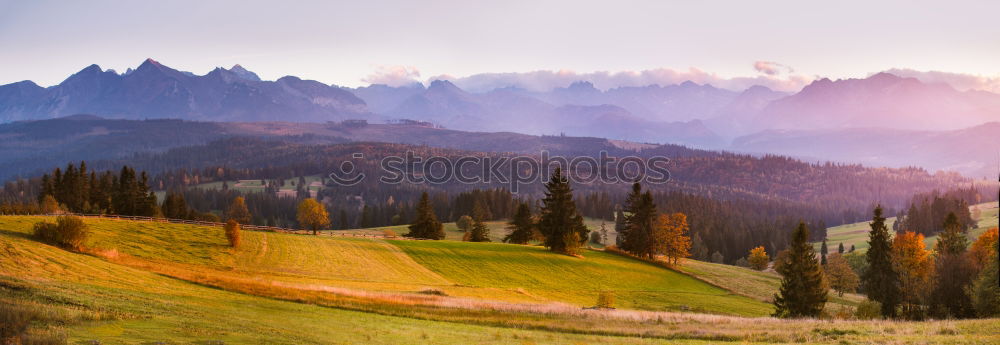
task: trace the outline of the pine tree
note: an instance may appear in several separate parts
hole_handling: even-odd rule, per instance
[[[709,259],[709,251],[707,247],[702,240],[699,234],[695,233],[692,237],[692,249],[691,247],[692,257],[696,260],[705,261]]]
[[[827,263],[828,248],[826,238],[824,238],[822,242],[820,250],[821,260],[821,265],[825,266]]]
[[[995,250],[974,284],[971,290],[974,309],[979,317],[995,317],[1000,316],[1000,276],[997,275],[1000,273],[1000,263],[998,263],[998,253],[1000,250],[995,244],[994,250]]]
[[[445,238],[445,235],[442,223],[438,221],[431,204],[427,192],[423,192],[416,208],[416,219],[409,227],[410,232],[403,236],[409,237],[427,239],[440,240]]]
[[[964,228],[954,213],[949,213],[943,225],[944,230],[935,246],[936,256],[935,260],[936,276],[934,289],[931,295],[930,313],[937,317],[956,317],[961,318],[973,316],[974,312],[971,297],[965,292],[972,282],[974,275],[972,263],[967,253],[968,240],[964,232]]]
[[[545,246],[554,252],[573,255],[587,238],[588,229],[584,226],[582,216],[577,213],[570,186],[567,179],[562,175],[561,169],[557,167],[554,171],[550,181],[545,184],[546,189],[545,196],[542,200],[543,205],[541,209],[538,228],[545,237]]]
[[[845,252],[845,248],[842,242],[838,244],[838,253],[840,254],[844,254]]]
[[[870,225],[869,242],[870,247],[866,254],[869,267],[862,278],[868,298],[881,304],[881,314],[885,317],[896,318],[896,308],[900,302],[900,289],[898,276],[893,268],[892,251],[889,231],[885,224],[885,220],[881,206],[877,206],[874,210],[873,219]]]
[[[630,206],[631,214],[628,218],[628,229],[624,241],[623,249],[637,256],[647,258],[652,258],[657,254],[656,233],[655,235],[658,218],[656,207],[651,193],[648,191],[640,194],[637,200],[632,200],[632,206]],[[633,192],[640,192],[639,183],[634,183]]]
[[[532,234],[532,230],[535,226],[532,217],[530,208],[527,203],[520,203],[514,216],[508,224],[507,228],[509,232],[502,241],[507,243],[522,244],[526,244],[530,241]]]
[[[816,257],[813,247],[809,242],[809,231],[805,224],[800,222],[799,226],[793,233],[786,260],[780,267],[779,273],[783,276],[779,293],[774,296],[774,303],[776,307],[775,316],[790,318],[819,316],[827,300],[827,288],[824,283],[822,271]]]
[[[474,242],[490,242],[491,240],[489,236],[489,229],[483,222],[486,215],[486,210],[480,201],[476,200],[473,210],[473,222],[470,230],[469,231],[470,237],[469,241]]]
[[[622,224],[621,229],[615,228],[618,233],[618,246],[619,248],[628,252],[632,252],[634,249],[629,247],[630,243],[628,242],[629,232],[633,227],[632,222],[635,215],[641,207],[642,199],[642,194],[640,182],[636,182],[632,184],[632,189],[626,197],[625,211],[621,212],[622,217],[620,217]]]
[[[349,223],[348,217],[346,211],[342,209],[340,212],[340,221],[339,228],[342,230],[346,230],[350,228]]]

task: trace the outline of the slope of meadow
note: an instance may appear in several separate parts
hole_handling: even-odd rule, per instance
[[[625,291],[618,301],[631,306],[677,300],[661,287],[670,286],[694,308],[715,308],[696,304],[714,299],[734,310],[751,310],[764,304],[733,295],[675,272],[602,252],[587,252],[583,258],[555,257],[537,247],[511,245],[413,241],[378,241],[246,232],[244,247],[234,252],[223,244],[221,229],[166,224],[87,219],[95,235],[87,242],[89,254],[74,253],[37,242],[29,236],[31,225],[42,217],[0,217],[0,307],[16,304],[41,318],[32,326],[31,335],[67,336],[70,344],[238,344],[249,343],[298,344],[362,343],[369,344],[592,344],[823,343],[885,343],[888,336],[895,343],[1000,343],[1000,321],[988,320],[913,322],[789,320],[732,317],[691,313],[585,310],[565,304],[526,305],[465,303],[477,307],[461,309],[460,298],[413,294],[411,300],[446,302],[436,306],[346,297],[327,291],[290,288],[275,281],[340,284],[357,277],[361,288],[382,289],[438,284],[444,281],[494,283],[503,286],[526,285],[524,291],[548,298],[579,298],[581,303],[591,303],[591,289],[612,289]],[[478,269],[463,270],[443,252],[454,251]],[[363,255],[373,255],[360,270],[348,271],[351,259]],[[628,283],[611,283],[597,275],[616,273]],[[562,283],[547,275],[569,273],[569,283]],[[418,283],[396,283],[399,278],[416,274]],[[503,269],[511,272],[491,276],[488,269]],[[455,285],[459,289],[490,291],[479,287]],[[225,285],[241,278],[244,285]],[[399,269],[394,272],[374,262]],[[413,255],[409,262],[400,253]],[[669,305],[651,305],[661,309]]]
[[[414,343],[443,344],[509,344],[528,343],[576,344],[585,343],[660,344],[667,340],[581,335],[423,320],[374,314],[278,300],[220,290],[113,263],[93,256],[73,253],[33,241],[19,231],[12,231],[7,221],[0,226],[0,305],[15,304],[31,310],[45,320],[28,332],[35,337],[66,338],[70,344],[244,344],[391,344]],[[695,344],[708,342],[691,340],[684,342]]]
[[[837,249],[838,244],[843,243],[847,250],[853,244],[857,250],[866,250],[868,247],[868,233],[870,230],[869,221],[854,223],[827,228],[827,235],[828,245],[831,252]],[[998,214],[1000,211],[996,202],[991,202],[971,206],[980,210],[980,214],[976,226],[968,231],[968,237],[970,241],[974,241],[977,237],[987,230],[998,226]],[[937,236],[931,236],[924,239],[928,249],[932,248],[937,241]],[[886,224],[890,229],[895,221],[895,217],[887,218]],[[816,243],[817,251],[820,245]]]
[[[677,272],[617,255],[586,250],[584,259],[554,254],[540,247],[487,243],[444,241],[383,240],[244,231],[242,245],[236,250],[228,248],[219,228],[165,223],[98,219],[84,219],[93,233],[85,245],[119,262],[186,279],[224,277],[241,280],[250,279],[309,289],[336,287],[381,292],[416,292],[431,290],[451,296],[534,303],[561,302],[581,306],[593,306],[600,290],[614,291],[619,306],[632,309],[655,310],[689,310],[731,315],[762,316],[771,313],[771,306],[724,290]],[[46,217],[2,217],[0,224],[23,234],[29,233],[32,225]]]
[[[541,247],[491,243],[442,242],[421,241],[390,241],[401,248],[416,261],[449,280],[464,286],[499,289],[495,298],[507,294],[520,294],[541,299],[562,301],[583,306],[594,305],[599,291],[612,291],[620,307],[631,309],[658,310],[693,310],[705,312],[757,316],[766,315],[773,311],[770,305],[731,293],[683,274],[651,264],[609,253],[594,251],[583,251],[582,258],[556,254]]]

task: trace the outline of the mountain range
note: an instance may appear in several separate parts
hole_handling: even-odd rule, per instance
[[[91,65],[72,75],[58,85],[45,88],[28,81],[0,86],[0,121],[37,120],[80,114],[98,114],[102,116],[130,119],[161,118],[213,121],[265,121],[281,118],[291,121],[311,122],[376,117],[366,109],[365,102],[348,91],[313,81],[287,76],[274,81],[263,81],[253,73],[237,65],[229,69],[217,68],[202,76],[176,70],[163,65],[152,59],[147,59],[135,69],[119,74],[110,70],[103,70],[97,65]]]
[[[647,143],[671,143],[706,149],[785,154],[799,157],[893,166],[912,164],[931,169],[948,169],[978,176],[992,168],[991,152],[989,131],[977,127],[1000,119],[1000,95],[981,91],[960,91],[941,83],[927,83],[882,72],[863,79],[817,80],[795,93],[776,92],[760,85],[735,91],[689,82],[665,86],[621,87],[603,90],[584,80],[543,92],[508,87],[471,93],[444,79],[399,86],[373,85],[349,88],[288,76],[269,82],[241,66],[217,68],[203,75],[172,69],[149,58],[133,69],[120,73],[91,64],[55,86],[41,87],[29,80],[0,86],[0,122],[43,120],[88,113],[109,119],[175,119],[217,122],[281,122],[311,124],[363,119],[372,124],[404,120],[431,123],[437,127],[476,132],[510,132],[534,135],[586,136]],[[932,154],[934,146],[948,152],[963,151],[969,154]],[[925,148],[918,139],[937,144]]]

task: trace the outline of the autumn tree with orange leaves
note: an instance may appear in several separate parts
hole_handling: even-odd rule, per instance
[[[980,271],[988,264],[991,257],[995,255],[998,238],[998,228],[994,227],[981,234],[973,243],[970,248],[970,255],[974,265],[975,265],[976,271]]]
[[[654,234],[654,251],[662,254],[667,257],[667,262],[676,265],[681,259],[690,257],[691,239],[688,235],[689,227],[686,216],[682,213],[675,213],[668,215],[663,213],[658,217]]]
[[[892,244],[892,251],[893,267],[899,278],[901,294],[902,317],[912,319],[919,319],[923,317],[924,312],[921,306],[926,298],[932,286],[932,279],[934,268],[934,262],[930,251],[925,248],[924,235],[908,231],[896,234]]]

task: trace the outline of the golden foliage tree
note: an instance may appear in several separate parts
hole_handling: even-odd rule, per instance
[[[994,227],[980,235],[973,243],[970,248],[970,255],[977,271],[979,271],[988,264],[992,256],[996,254],[996,247],[998,239],[998,228]]]
[[[769,257],[764,247],[763,246],[759,246],[752,249],[748,256],[748,263],[752,269],[760,271],[766,269],[768,265],[769,261]]]
[[[934,263],[930,251],[926,249],[923,235],[908,231],[896,235],[892,244],[893,267],[899,278],[901,293],[901,299],[904,317],[915,317],[920,304],[930,291],[929,289],[932,285],[931,279],[934,267]]]
[[[823,268],[830,286],[833,289],[841,296],[846,292],[852,292],[856,290],[859,284],[859,277],[850,266],[845,258],[839,253],[832,253],[827,258],[827,265]]]
[[[687,217],[682,213],[676,213],[668,215],[664,213],[658,217],[654,234],[654,252],[661,253],[666,256],[668,263],[676,264],[682,259],[690,256],[691,240],[687,234],[689,230],[689,226],[687,222]]]
[[[300,202],[297,208],[297,220],[302,227],[312,230],[313,234],[316,235],[319,229],[326,227],[330,224],[329,215],[324,205],[312,198],[306,198]]]
[[[224,226],[225,234],[229,243],[231,247],[235,248],[239,246],[241,239],[241,232],[239,223],[233,219],[229,219]]]
[[[229,208],[226,213],[226,218],[234,220],[241,224],[249,224],[251,221],[251,215],[245,203],[245,199],[242,197],[236,197],[232,202]]]
[[[58,202],[53,196],[49,195],[45,195],[42,199],[40,205],[42,214],[55,214],[60,212],[60,207]]]

